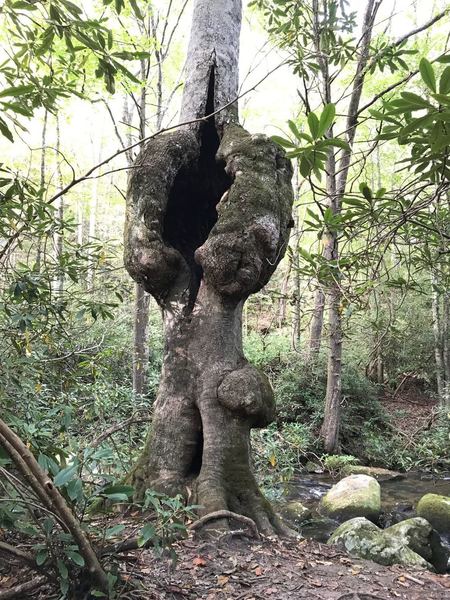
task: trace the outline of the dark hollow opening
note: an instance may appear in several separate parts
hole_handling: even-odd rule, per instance
[[[200,473],[202,465],[203,447],[203,434],[202,429],[198,429],[195,452],[192,459],[188,475],[190,476],[197,477]]]
[[[202,126],[201,131],[200,153],[197,163],[178,173],[170,193],[163,226],[163,238],[165,242],[178,250],[185,259],[191,270],[190,296],[194,302],[202,276],[202,268],[194,261],[194,253],[206,240],[217,219],[216,206],[225,192],[231,185],[231,178],[225,173],[224,164],[216,160],[216,154],[220,143],[220,139],[216,129],[214,117],[210,117]],[[214,111],[214,68],[212,68],[209,83],[205,115],[210,114]]]

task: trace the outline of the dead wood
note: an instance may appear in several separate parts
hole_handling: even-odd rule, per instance
[[[53,482],[41,468],[31,452],[18,436],[12,431],[4,421],[0,419],[0,443],[8,453],[18,469],[31,486],[45,506],[58,514],[59,519],[64,523],[67,529],[72,535],[86,564],[89,571],[102,590],[107,591],[109,586],[108,578],[95,553],[86,534],[81,528],[80,524],[55,486]]]

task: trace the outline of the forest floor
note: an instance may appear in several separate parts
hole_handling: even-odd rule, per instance
[[[396,566],[384,567],[369,561],[354,559],[335,547],[304,540],[275,540],[271,539],[251,540],[245,537],[228,534],[214,541],[203,541],[190,538],[175,544],[176,560],[169,557],[158,558],[151,549],[131,551],[121,555],[119,569],[124,586],[117,598],[124,600],[319,600],[386,600],[397,599],[420,600],[448,600],[450,596],[450,576]],[[33,578],[28,569],[18,570],[12,563],[0,565],[0,597],[13,586]],[[60,597],[57,591],[44,585],[31,596],[26,595],[14,596],[17,600],[55,600]],[[80,591],[73,596],[74,600],[90,600],[90,596]]]
[[[412,438],[418,433],[430,427],[433,423],[435,416],[435,410],[438,405],[437,400],[430,398],[421,388],[412,381],[406,383],[398,393],[386,393],[381,399],[382,406],[390,418],[391,426],[405,435]]]
[[[194,600],[198,598],[208,600],[299,600],[384,600],[396,598],[412,600],[444,600],[450,598],[450,576],[416,571],[397,566],[383,567],[372,562],[354,559],[333,547],[305,540],[297,541],[274,540],[254,541],[225,537],[222,541],[206,542],[188,540],[176,545],[178,560],[176,565],[167,560],[156,559],[149,550],[141,554],[137,562],[129,563],[130,577],[139,574],[146,589],[139,598],[151,600]]]
[[[249,539],[244,535],[225,534],[213,541],[204,541],[192,537],[174,544],[176,559],[169,556],[157,557],[151,549],[134,550],[119,555],[119,570],[124,587],[117,598],[125,600],[310,600],[384,600],[397,599],[420,600],[448,600],[450,596],[450,574],[439,575],[426,571],[419,571],[399,566],[384,567],[369,561],[354,559],[336,547],[308,540]],[[425,402],[424,394],[413,387],[397,396],[383,399],[383,405],[392,418],[392,425],[404,432],[406,437],[414,437],[415,432],[426,428],[433,417],[434,402]],[[7,590],[36,576],[27,568],[3,560],[0,555],[0,599]],[[19,599],[56,600],[59,596],[58,591],[45,585],[35,591],[34,595],[14,596]],[[89,600],[90,596],[80,591],[73,596],[74,600]]]

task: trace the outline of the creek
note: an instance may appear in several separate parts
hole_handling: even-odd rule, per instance
[[[450,496],[450,472],[442,473],[438,475],[422,472],[411,472],[392,479],[380,480],[383,513],[378,524],[384,528],[401,521],[416,516],[414,508],[421,497],[427,493],[432,493]],[[289,502],[298,501],[313,512],[311,518],[301,524],[300,528],[303,536],[308,539],[313,539],[320,542],[325,542],[338,525],[337,521],[327,518],[321,517],[317,511],[320,499],[339,479],[326,474],[302,474],[295,475],[286,487],[283,499],[279,504],[279,509],[283,514],[283,509]],[[290,518],[289,513],[284,513],[285,518],[294,528],[299,529],[298,525]],[[450,535],[441,535],[442,542],[450,548]]]

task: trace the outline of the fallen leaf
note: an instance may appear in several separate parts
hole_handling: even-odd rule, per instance
[[[219,575],[217,578],[218,584],[222,586],[226,585],[228,582],[230,578],[226,576],[222,575]]]
[[[260,566],[256,567],[254,571],[255,575],[260,576],[263,574],[263,570]]]

